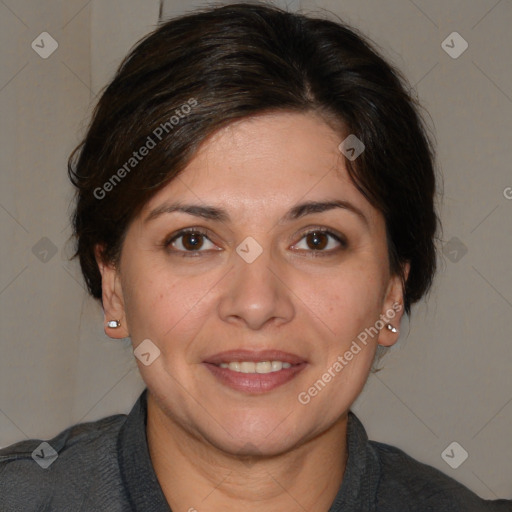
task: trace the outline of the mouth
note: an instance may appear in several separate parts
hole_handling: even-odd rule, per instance
[[[294,354],[276,350],[253,351],[243,350],[234,350],[216,354],[207,358],[202,364],[223,384],[238,391],[253,394],[259,394],[270,391],[290,381],[309,364],[306,360]]]

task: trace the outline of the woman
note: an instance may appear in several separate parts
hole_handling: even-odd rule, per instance
[[[78,193],[74,222],[78,256],[90,294],[103,303],[106,333],[113,338],[130,337],[146,388],[128,416],[116,415],[70,427],[47,442],[26,440],[0,451],[1,510],[292,511],[499,511],[512,510],[510,500],[484,501],[453,479],[388,445],[368,441],[364,428],[350,408],[364,386],[378,350],[397,342],[401,318],[429,290],[434,274],[436,229],[434,152],[415,103],[398,71],[385,62],[362,36],[341,23],[305,17],[264,5],[240,4],[207,10],[169,21],[148,36],[129,54],[99,101],[85,139],[70,158],[69,173]]]

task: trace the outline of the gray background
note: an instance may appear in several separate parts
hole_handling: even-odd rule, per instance
[[[512,337],[509,332],[512,309],[512,198],[511,146],[512,92],[511,42],[512,8],[511,0],[414,0],[321,0],[314,2],[275,2],[293,9],[328,9],[358,28],[379,44],[385,56],[401,68],[431,116],[430,123],[436,134],[439,164],[444,175],[444,195],[441,213],[444,226],[441,267],[431,296],[413,308],[411,322],[403,321],[400,341],[383,360],[384,370],[371,378],[352,410],[362,419],[370,438],[396,445],[420,461],[433,465],[487,499],[512,498]],[[84,133],[95,98],[129,48],[156,25],[161,3],[155,0],[70,0],[64,1],[0,0],[0,35],[1,183],[0,208],[1,258],[0,285],[0,441],[2,447],[26,438],[48,439],[70,425],[128,411],[144,387],[128,340],[112,341],[103,333],[103,314],[99,305],[86,296],[77,262],[67,261],[71,252],[69,216],[72,193],[66,174],[66,158]],[[455,60],[440,45],[455,30],[470,44],[467,50]],[[58,49],[44,60],[30,46],[45,30],[58,42]],[[455,440],[470,456],[455,470],[440,455]],[[179,14],[204,2],[163,2],[163,17]]]

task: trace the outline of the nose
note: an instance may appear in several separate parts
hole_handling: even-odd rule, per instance
[[[283,324],[292,320],[295,314],[292,298],[293,294],[288,285],[286,267],[284,263],[278,264],[272,257],[271,250],[266,249],[252,262],[245,261],[237,252],[233,253],[234,264],[225,281],[226,285],[221,294],[218,309],[221,319],[226,322],[243,324],[251,330],[259,330],[267,324]]]

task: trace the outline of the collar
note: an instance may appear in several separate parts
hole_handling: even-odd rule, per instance
[[[133,512],[172,512],[162,491],[151,462],[146,436],[147,414],[147,387],[141,394],[120,430],[117,444],[119,465],[124,488]],[[342,483],[328,512],[339,512],[347,510],[364,510],[370,512],[375,511],[375,498],[379,481],[380,465],[374,449],[370,446],[366,432],[360,421],[353,412],[349,410],[347,427],[348,457]]]
[[[367,512],[372,512],[376,510],[375,505],[381,469],[377,453],[370,444],[365,430],[362,424],[355,414],[349,410],[347,428],[347,441],[348,457],[342,483],[334,500],[328,512],[340,512],[348,510],[363,510]]]

